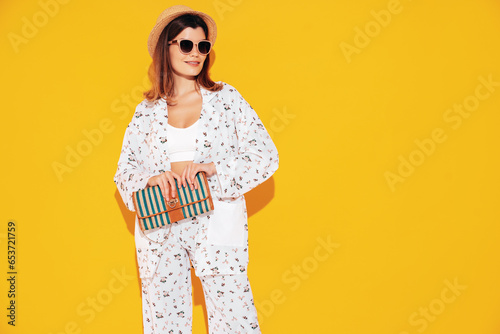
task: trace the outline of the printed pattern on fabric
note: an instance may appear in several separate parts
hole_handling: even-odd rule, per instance
[[[192,333],[192,298],[190,268],[190,259],[196,270],[196,263],[195,259],[197,231],[200,226],[196,219],[172,224],[172,228],[168,239],[164,242],[156,274],[141,279],[144,333],[150,334],[157,333]],[[257,313],[253,300],[252,293],[246,272],[234,275],[201,275],[200,278],[205,296],[210,333],[260,333],[257,317]],[[233,259],[238,262],[237,258]]]
[[[223,89],[217,92],[212,92],[200,87],[203,102],[196,141],[195,163],[215,162],[217,173],[207,178],[215,206],[214,210],[196,217],[202,227],[198,229],[197,242],[194,260],[198,263],[196,270],[196,275],[236,274],[245,272],[248,264],[248,234],[247,215],[244,194],[271,177],[278,167],[279,161],[278,151],[263,124],[253,109],[235,88],[222,81]],[[114,181],[125,204],[130,211],[134,211],[132,196],[134,192],[145,187],[150,177],[171,169],[167,141],[168,109],[164,98],[153,102],[143,101],[138,105],[131,121],[126,129]],[[169,228],[161,228],[147,233],[148,238],[156,242],[150,242],[137,228],[137,216],[135,238],[141,278],[153,276],[158,266],[161,249],[157,244],[166,239]],[[224,227],[239,234],[238,244],[231,246],[228,237],[214,236],[215,227]],[[217,209],[219,202],[226,202]]]
[[[143,238],[139,236],[142,234],[136,222],[135,232],[137,259],[141,278],[149,278],[156,274],[161,276],[165,276],[169,274],[171,260],[168,259],[168,255],[169,249],[176,247],[172,242],[172,235],[174,231],[178,231],[180,242],[186,249],[189,252],[195,273],[199,277],[203,275],[236,274],[246,273],[249,260],[248,255],[248,224],[245,223],[244,228],[245,246],[241,247],[217,245],[210,245],[207,241],[207,231],[210,221],[200,220],[196,216],[171,224],[172,234],[168,235],[169,227],[165,227],[156,232],[164,231],[164,237],[157,243],[145,242]],[[150,248],[153,244],[156,248]],[[171,254],[172,257],[177,254]]]
[[[210,178],[211,189],[217,197],[230,200],[241,196],[269,178],[278,168],[279,158],[277,149],[260,119],[254,110],[235,88],[222,81],[223,89],[217,92],[212,92],[200,87],[203,101],[196,141],[195,163],[203,163],[212,162],[216,164],[217,174]],[[154,102],[142,101],[137,107],[132,119],[126,130],[116,173],[114,179],[121,196],[128,209],[134,211],[132,193],[146,186],[148,178],[171,169],[167,141],[168,121],[167,104],[163,98]]]
[[[279,160],[277,148],[254,110],[235,88],[222,81],[223,89],[214,93],[200,86],[203,102],[195,141],[196,147],[193,163],[215,163],[217,173],[207,178],[215,210],[153,230],[142,232],[136,216],[135,227],[135,244],[142,289],[142,299],[144,332],[148,334],[169,333],[192,333],[192,319],[190,261],[204,289],[211,334],[222,333],[260,333],[256,311],[247,275],[248,257],[248,219],[244,194],[270,178],[278,168]],[[135,112],[126,129],[114,181],[125,205],[130,211],[134,211],[133,192],[145,188],[149,178],[171,169],[167,140],[168,122],[168,108],[165,100],[161,99],[154,102],[143,101],[137,105]]]

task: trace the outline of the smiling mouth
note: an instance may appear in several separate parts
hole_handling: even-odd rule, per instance
[[[190,61],[186,62],[186,63],[191,64],[198,64],[201,62],[188,62]]]

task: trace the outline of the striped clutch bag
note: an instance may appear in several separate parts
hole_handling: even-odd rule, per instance
[[[168,202],[164,198],[158,185],[146,188],[133,193],[133,200],[140,227],[142,231],[150,230],[164,226],[183,219],[199,215],[214,209],[213,203],[205,172],[198,172],[195,177],[195,182],[198,188],[191,190],[190,186],[184,187],[178,185],[174,178],[177,192],[175,198],[171,198]]]

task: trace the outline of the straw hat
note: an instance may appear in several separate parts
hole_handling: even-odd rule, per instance
[[[208,15],[202,12],[194,10],[184,5],[176,5],[168,8],[163,11],[158,18],[154,27],[150,33],[148,40],[148,50],[151,57],[153,57],[154,50],[158,41],[160,35],[165,27],[174,19],[182,15],[187,14],[191,14],[196,15],[202,18],[206,24],[208,28],[208,34],[207,39],[214,45],[217,33],[217,29],[215,21]]]

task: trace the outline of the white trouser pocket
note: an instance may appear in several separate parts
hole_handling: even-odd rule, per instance
[[[230,203],[214,199],[214,213],[212,214],[208,223],[208,233],[207,238],[209,244],[217,245],[238,246],[245,246],[245,226],[247,218],[245,212],[245,200],[237,200]]]

